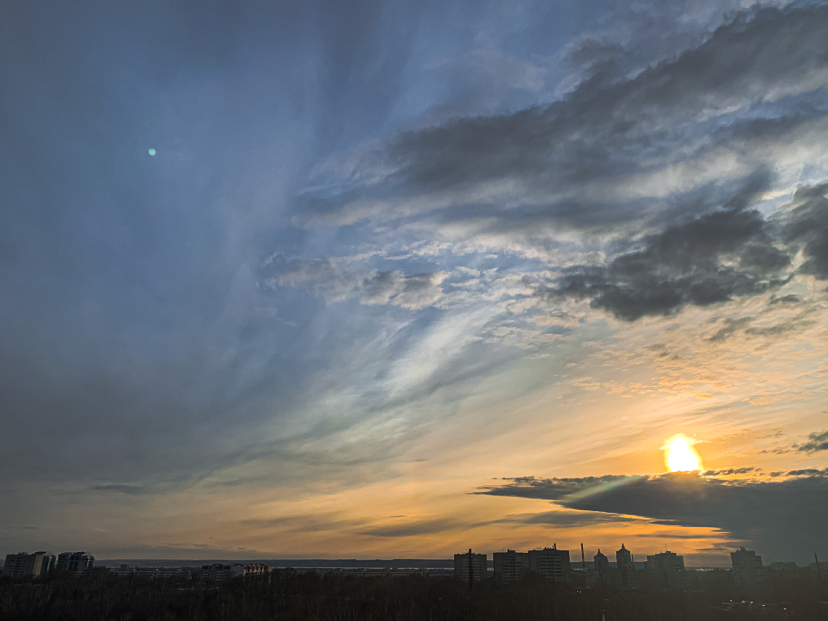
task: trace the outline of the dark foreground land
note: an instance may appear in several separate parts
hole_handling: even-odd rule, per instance
[[[152,580],[135,577],[119,577],[100,572],[77,577],[56,575],[43,581],[0,579],[0,617],[3,621],[68,620],[97,621],[210,620],[258,621],[262,620],[331,621],[499,621],[568,620],[601,621],[603,613],[608,621],[705,621],[753,619],[828,620],[828,604],[824,586],[815,581],[793,581],[768,587],[751,595],[753,605],[722,604],[748,595],[735,589],[731,584],[719,584],[684,592],[656,589],[622,592],[601,588],[582,590],[550,583],[537,576],[527,576],[519,583],[503,586],[488,583],[477,585],[473,592],[464,584],[453,579],[422,576],[384,577],[364,577],[321,575],[284,570],[269,576],[238,578],[218,586],[187,578]]]

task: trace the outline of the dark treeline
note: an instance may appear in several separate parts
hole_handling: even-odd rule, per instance
[[[826,619],[825,595],[816,581],[793,581],[770,586],[750,598],[770,604],[764,608],[720,610],[723,601],[745,597],[727,582],[685,592],[654,589],[623,592],[600,588],[581,591],[546,581],[531,574],[518,583],[500,587],[490,582],[479,585],[470,593],[468,586],[451,578],[419,576],[389,577],[359,577],[300,573],[287,570],[260,577],[237,578],[219,586],[200,582],[194,578],[147,579],[135,577],[119,577],[96,571],[83,576],[54,575],[44,580],[13,580],[0,577],[0,618],[4,621],[76,620],[88,621],[221,620],[252,621],[268,620],[303,621],[534,621],[600,621],[605,613],[607,621],[716,621],[720,619],[776,619],[807,620]]]

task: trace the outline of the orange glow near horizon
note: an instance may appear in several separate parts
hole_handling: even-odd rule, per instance
[[[670,472],[689,471],[698,471],[702,469],[701,459],[697,452],[691,446],[696,442],[682,434],[676,434],[664,443],[662,448],[665,452],[665,464]]]

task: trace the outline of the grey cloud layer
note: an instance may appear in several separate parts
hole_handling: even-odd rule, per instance
[[[768,138],[770,134],[788,133],[809,119],[824,117],[824,110],[808,108],[774,111],[768,119],[756,118],[750,107],[825,87],[828,82],[828,63],[823,34],[828,21],[828,6],[786,10],[764,9],[742,13],[734,21],[717,29],[706,42],[629,79],[599,72],[580,84],[561,101],[508,115],[462,119],[435,128],[403,134],[389,146],[383,160],[392,172],[385,182],[350,190],[347,194],[304,202],[302,218],[314,218],[314,211],[328,212],[331,223],[352,222],[362,217],[379,220],[409,217],[419,210],[442,209],[440,199],[429,206],[386,206],[392,199],[424,192],[454,192],[451,209],[440,217],[459,220],[492,214],[481,194],[511,192],[507,209],[497,210],[498,226],[514,226],[516,218],[533,227],[539,222],[564,224],[572,219],[574,225],[611,226],[622,209],[624,221],[642,206],[622,208],[622,200],[611,210],[600,210],[585,195],[581,186],[604,183],[608,192],[630,174],[654,172],[668,165],[709,156],[721,145],[730,145],[735,159],[754,159],[745,142]],[[507,185],[511,190],[472,191],[482,183]],[[540,195],[566,197],[545,205]],[[588,212],[598,209],[591,220]]]
[[[727,532],[734,538],[751,542],[771,559],[796,558],[805,560],[811,554],[814,546],[824,546],[823,529],[828,517],[828,503],[824,502],[828,491],[828,478],[823,471],[788,472],[793,478],[781,481],[724,480],[687,473],[635,477],[613,476],[578,479],[543,479],[531,477],[512,479],[507,483],[491,486],[477,493],[553,500],[566,508],[605,513],[641,516],[662,524],[673,524],[690,527],[713,527]]]
[[[527,276],[527,281],[546,302],[580,297],[624,320],[677,313],[686,305],[707,306],[780,288],[793,277],[795,256],[801,251],[805,259],[797,272],[828,278],[828,203],[823,185],[803,185],[783,212],[771,216],[756,207],[784,183],[790,183],[790,173],[780,162],[792,143],[809,141],[809,132],[826,133],[825,89],[828,84],[828,51],[823,34],[828,25],[828,5],[744,10],[713,32],[683,39],[695,45],[629,76],[606,63],[601,49],[587,78],[557,102],[508,114],[460,119],[429,129],[406,132],[384,146],[375,143],[361,158],[362,164],[348,166],[344,192],[331,192],[333,177],[324,197],[310,192],[297,199],[297,221],[315,226],[368,225],[396,221],[442,240],[449,249],[460,240],[485,236],[499,238],[502,251],[538,251],[603,250],[610,259],[603,264],[569,267],[549,262],[549,268],[564,270],[558,278]],[[569,52],[589,56],[589,44]],[[822,150],[814,145],[813,158],[820,159]],[[437,290],[422,298],[441,299]]]
[[[706,214],[684,224],[669,227],[663,232],[644,241],[642,250],[621,254],[606,266],[569,268],[551,293],[539,292],[547,299],[558,297],[591,297],[593,307],[609,310],[619,318],[631,321],[646,315],[666,315],[678,310],[687,304],[702,306],[728,301],[733,296],[755,295],[784,285],[790,277],[784,271],[792,265],[789,255],[775,246],[767,224],[758,211],[746,209],[740,204],[746,197],[738,195],[730,203],[738,203],[735,207]]]
[[[800,187],[785,211],[773,220],[766,219],[754,206],[770,186],[769,174],[761,171],[742,181],[742,187],[706,213],[668,226],[661,232],[631,240],[618,240],[615,244],[616,256],[607,263],[563,268],[561,276],[540,280],[528,274],[523,280],[544,301],[553,302],[566,298],[587,298],[593,307],[607,310],[620,319],[633,321],[644,316],[674,314],[687,305],[707,306],[726,302],[736,297],[757,295],[782,287],[798,272],[828,279],[828,200],[825,185]],[[358,274],[335,266],[330,260],[302,261],[271,258],[262,268],[267,286],[310,286],[327,299],[335,301],[357,296],[366,304],[389,304],[411,308],[437,305],[445,297],[442,285],[449,273],[420,273],[407,275],[400,271],[374,271]],[[750,322],[750,318],[726,319],[726,324],[711,340],[723,340]],[[772,299],[774,303],[797,304],[799,297],[788,295]],[[805,261],[795,270],[794,259],[800,251]]]
[[[798,451],[807,452],[828,451],[828,430],[821,432],[816,432],[809,434],[809,441],[796,447]]]

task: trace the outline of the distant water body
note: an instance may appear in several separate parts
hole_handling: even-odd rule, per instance
[[[118,567],[124,564],[131,566],[158,567],[199,567],[216,563],[223,564],[264,564],[279,568],[285,568],[308,569],[312,568],[369,569],[453,569],[453,559],[378,559],[370,560],[348,559],[218,559],[194,560],[168,559],[96,559],[95,566]]]

